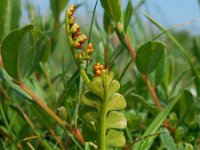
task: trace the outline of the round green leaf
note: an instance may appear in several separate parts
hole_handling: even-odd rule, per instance
[[[113,110],[118,110],[126,108],[127,105],[125,100],[123,96],[122,95],[118,93],[114,93],[109,100],[107,105],[107,109],[108,111]]]
[[[93,107],[99,110],[100,110],[101,106],[101,99],[99,97],[95,95],[91,92],[85,92],[82,98],[82,101],[85,105]]]
[[[120,129],[124,129],[127,125],[127,121],[123,113],[116,111],[111,111],[108,116],[107,119],[107,128]]]
[[[20,80],[28,75],[32,66],[35,50],[34,39],[33,35],[31,31],[33,27],[32,25],[28,25],[24,27],[16,30],[15,30],[8,35],[4,40],[2,44],[2,51],[1,51],[4,67],[7,72],[10,76],[16,80]]]
[[[106,143],[108,147],[122,147],[124,146],[126,142],[123,131],[121,131],[110,129],[107,134],[106,137],[106,142],[108,143]]]
[[[160,42],[156,42],[150,41],[140,46],[136,54],[136,65],[139,71],[143,74],[150,74],[155,68],[159,62],[163,54],[165,46]]]

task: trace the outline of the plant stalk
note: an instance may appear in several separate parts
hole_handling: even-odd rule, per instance
[[[70,136],[73,135],[83,144],[84,144],[84,140],[82,139],[82,135],[79,133],[78,135],[77,132],[73,132],[73,131],[69,124],[63,121],[60,117],[55,114],[55,112],[50,109],[36,94],[28,88],[25,84],[21,82],[17,82],[17,83],[31,98],[44,110],[55,120],[58,124],[69,132]]]
[[[24,84],[25,83],[19,82],[18,85],[30,96],[31,96],[32,99],[44,110],[53,118],[57,121],[58,124],[65,128],[70,132],[71,132],[71,127],[65,122],[55,114],[56,113],[52,111],[39,97]]]
[[[106,107],[108,99],[108,87],[105,83],[104,85],[104,100],[102,101],[102,105],[100,115],[100,120],[99,124],[100,122],[99,141],[99,150],[106,150],[106,129],[107,131],[106,123],[107,115],[107,111]]]
[[[99,139],[99,150],[106,150],[106,117],[107,111],[106,113],[106,109],[105,105],[106,107],[105,100],[102,104],[102,108],[100,116],[100,124]]]
[[[154,87],[153,87],[148,79],[148,76],[146,75],[142,75],[142,77],[146,84],[152,96],[154,101],[157,106],[159,111],[161,112],[163,108],[162,107],[160,103],[160,100],[159,100],[155,90]]]

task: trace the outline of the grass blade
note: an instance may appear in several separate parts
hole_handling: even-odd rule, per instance
[[[161,113],[159,113],[149,126],[145,131],[145,134],[144,132],[143,137],[148,136],[146,135],[154,134],[162,124],[166,118],[169,113],[175,105],[179,99],[182,93],[181,91],[181,94],[180,94],[177,96],[172,100],[171,101],[165,108]],[[149,140],[143,141],[136,143],[135,147],[134,145],[134,150],[148,150],[151,146],[154,140],[154,138],[150,138]]]

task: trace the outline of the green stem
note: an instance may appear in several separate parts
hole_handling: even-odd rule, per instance
[[[78,95],[78,100],[76,106],[74,117],[74,127],[77,128],[78,126],[78,116],[79,106],[81,102],[82,93],[83,85],[83,80],[80,76],[79,90]]]
[[[90,80],[84,69],[79,65],[78,66],[79,70],[82,77],[84,81],[87,86],[89,85],[91,81]]]
[[[100,117],[100,129],[99,133],[100,131],[99,136],[99,150],[106,150],[106,114],[107,116],[106,107],[106,101],[103,101],[102,106]]]
[[[106,126],[107,110],[106,108],[108,99],[108,90],[109,86],[108,88],[107,84],[104,84],[104,98],[102,102],[102,105],[100,115],[100,120],[99,124],[100,122],[99,137],[99,150],[106,150],[106,130],[107,130]],[[107,83],[106,81],[105,83]]]

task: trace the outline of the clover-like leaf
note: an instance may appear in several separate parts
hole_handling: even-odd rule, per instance
[[[102,83],[102,79],[99,77],[96,78],[92,81],[88,87],[92,93],[93,93],[98,96],[102,98],[104,94],[103,84]]]
[[[123,113],[116,111],[111,111],[108,116],[107,119],[107,128],[120,129],[124,129],[127,125],[127,121]]]
[[[114,94],[115,92],[119,90],[120,86],[119,82],[117,80],[113,80],[110,85],[109,92],[110,95],[109,96]]]
[[[123,131],[121,131],[110,129],[107,134],[106,139],[106,143],[108,147],[120,147],[124,146],[126,141],[124,135]]]
[[[81,109],[80,114],[81,118],[82,118],[88,122],[92,122],[97,123],[98,114],[97,113],[96,109],[92,107],[86,106],[85,106]]]
[[[126,108],[126,102],[124,98],[121,94],[117,93],[114,93],[109,100],[109,101],[107,105],[107,109],[110,110],[118,110]]]
[[[93,92],[85,92],[82,98],[82,102],[86,105],[96,108],[99,110],[101,107],[100,98],[92,93]]]

